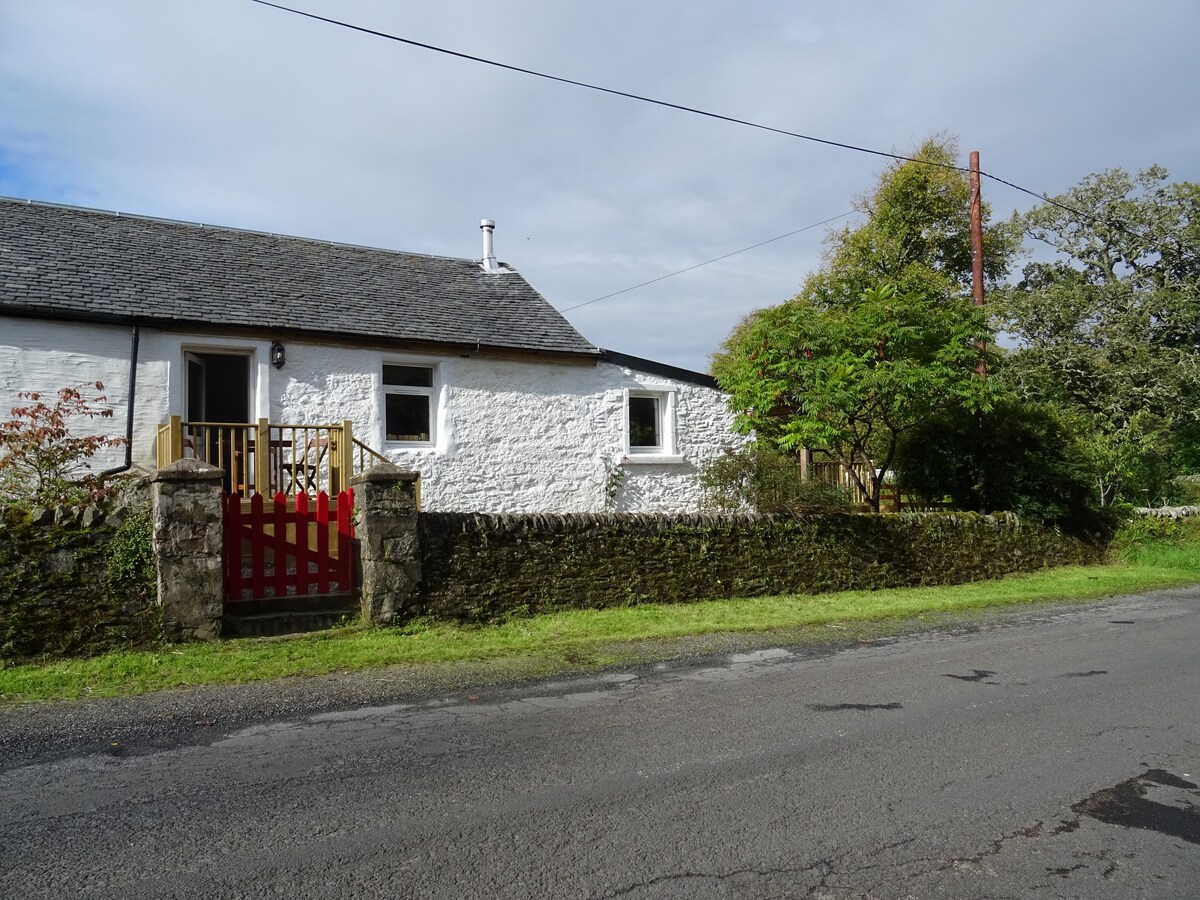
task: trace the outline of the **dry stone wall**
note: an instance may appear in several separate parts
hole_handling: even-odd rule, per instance
[[[88,655],[112,649],[153,646],[161,641],[161,615],[156,599],[149,536],[149,503],[142,498],[128,503],[69,507],[27,509],[17,506],[0,509],[0,659],[12,662],[45,657]]]
[[[408,608],[396,612],[475,622],[495,621],[509,616],[572,608],[600,608],[647,602],[685,602],[713,598],[959,583],[1059,565],[1100,561],[1105,542],[1071,537],[1005,516],[994,517],[971,514],[827,515],[804,517],[723,517],[644,515],[558,515],[494,516],[474,514],[424,513],[419,518],[422,558],[422,583]]]

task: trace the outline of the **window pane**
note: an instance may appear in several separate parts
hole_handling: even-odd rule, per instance
[[[630,396],[629,401],[629,443],[631,448],[656,448],[660,446],[659,429],[659,399],[655,397],[642,397]]]
[[[416,441],[425,442],[430,440],[430,398],[422,395],[388,394],[386,398],[386,440],[391,441]]]
[[[432,377],[433,371],[432,367],[399,365],[383,365],[383,383],[389,385],[420,387],[432,387]]]

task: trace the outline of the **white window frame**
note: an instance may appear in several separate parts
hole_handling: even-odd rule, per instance
[[[676,464],[684,461],[677,448],[677,430],[676,411],[678,390],[670,387],[639,387],[625,389],[622,422],[625,462],[636,464]],[[633,447],[630,443],[629,415],[630,411],[630,398],[654,398],[657,402],[659,447]]]
[[[379,368],[381,391],[380,408],[384,446],[394,448],[427,448],[436,446],[437,440],[439,381],[439,364],[424,360],[419,360],[387,358],[382,361]],[[429,431],[428,440],[422,441],[393,440],[388,438],[387,417],[387,399],[388,395],[423,396],[427,398],[429,417]],[[399,366],[426,369],[430,370],[430,387],[387,384],[384,380],[384,366]]]

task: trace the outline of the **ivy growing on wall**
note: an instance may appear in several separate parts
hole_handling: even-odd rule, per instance
[[[0,511],[0,659],[13,660],[55,656],[88,655],[112,649],[153,645],[161,642],[161,616],[156,597],[155,572],[150,535],[148,503],[136,506],[121,524],[86,527],[73,521],[34,525],[28,506],[10,505]]]

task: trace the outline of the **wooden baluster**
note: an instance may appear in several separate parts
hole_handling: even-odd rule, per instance
[[[258,418],[256,428],[254,462],[254,487],[255,491],[269,496],[272,492],[270,465],[270,430],[268,420],[264,418]]]
[[[350,478],[353,472],[353,429],[351,420],[343,420],[341,427],[341,433],[339,467],[339,491],[348,489]]]

